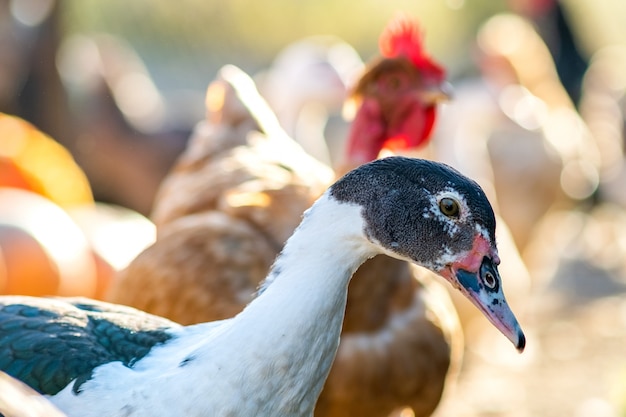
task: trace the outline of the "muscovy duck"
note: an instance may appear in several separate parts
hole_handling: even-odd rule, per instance
[[[525,347],[525,336],[505,300],[497,267],[500,262],[495,243],[495,216],[485,194],[476,183],[444,164],[412,158],[388,157],[360,166],[334,183],[304,215],[303,220],[280,253],[256,297],[239,315],[227,320],[184,326],[126,307],[83,299],[52,299],[12,296],[0,297],[0,369],[50,396],[50,401],[70,416],[222,416],[311,416],[338,347],[349,280],[357,267],[378,253],[413,262],[438,273],[469,298],[520,351]]]

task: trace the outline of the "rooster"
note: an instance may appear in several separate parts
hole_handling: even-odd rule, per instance
[[[110,293],[109,300],[133,306],[187,324],[233,316],[252,300],[256,289],[285,240],[300,220],[301,214],[332,180],[332,172],[307,154],[287,137],[247,76],[232,66],[226,66],[207,92],[207,121],[200,124],[187,149],[164,182],[158,194],[152,216],[158,228],[158,240],[121,272]],[[448,375],[457,369],[463,342],[455,311],[445,291],[428,275],[404,262],[381,255],[365,263],[357,272],[350,284],[341,341],[333,367],[314,413],[319,417],[354,415],[369,417],[385,416],[402,407],[410,407],[417,417],[430,415],[439,402]],[[368,68],[354,91],[361,105],[353,124],[344,164],[347,169],[376,158],[382,149],[418,146],[426,143],[435,120],[436,103],[446,95],[445,71],[424,53],[420,32],[409,18],[402,16],[393,20],[380,37],[385,58]],[[402,74],[401,68],[408,68],[408,74]]]
[[[379,45],[382,56],[370,63],[354,88],[351,97],[358,109],[355,116],[350,134],[347,153],[350,158],[344,170],[352,168],[354,164],[361,164],[377,158],[380,150],[400,151],[417,148],[426,144],[429,138],[435,122],[437,104],[449,98],[450,93],[445,70],[429,56],[423,46],[423,37],[416,23],[408,16],[400,14],[390,23],[379,39]]]

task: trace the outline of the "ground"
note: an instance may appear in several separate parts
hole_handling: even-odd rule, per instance
[[[557,278],[542,288],[534,291],[528,301],[528,310],[519,318],[527,337],[527,349],[519,355],[508,341],[485,322],[467,348],[457,385],[447,391],[434,417],[626,417],[626,298],[623,281],[618,277],[607,274],[575,259],[571,259],[561,264]]]

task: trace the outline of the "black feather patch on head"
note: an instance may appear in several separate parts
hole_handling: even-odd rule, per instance
[[[366,234],[370,239],[379,243],[387,249],[425,265],[429,265],[447,253],[457,253],[471,248],[477,225],[487,232],[491,241],[495,243],[495,214],[486,196],[478,184],[447,165],[431,161],[402,157],[390,157],[368,163],[348,173],[331,187],[330,193],[333,198],[342,202],[359,204],[363,208],[362,214],[366,222]],[[433,209],[436,205],[436,196],[446,192],[452,192],[461,196],[467,205],[463,219],[453,224],[454,232],[434,214]],[[421,241],[429,241],[429,245],[418,244]]]

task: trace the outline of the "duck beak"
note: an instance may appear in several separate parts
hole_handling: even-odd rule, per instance
[[[507,303],[502,288],[501,279],[496,266],[490,257],[485,256],[477,272],[471,272],[460,268],[456,269],[454,263],[450,267],[451,271],[458,285],[455,285],[486,317],[491,323],[511,341],[520,353],[524,350],[526,341],[525,336],[516,318]]]

